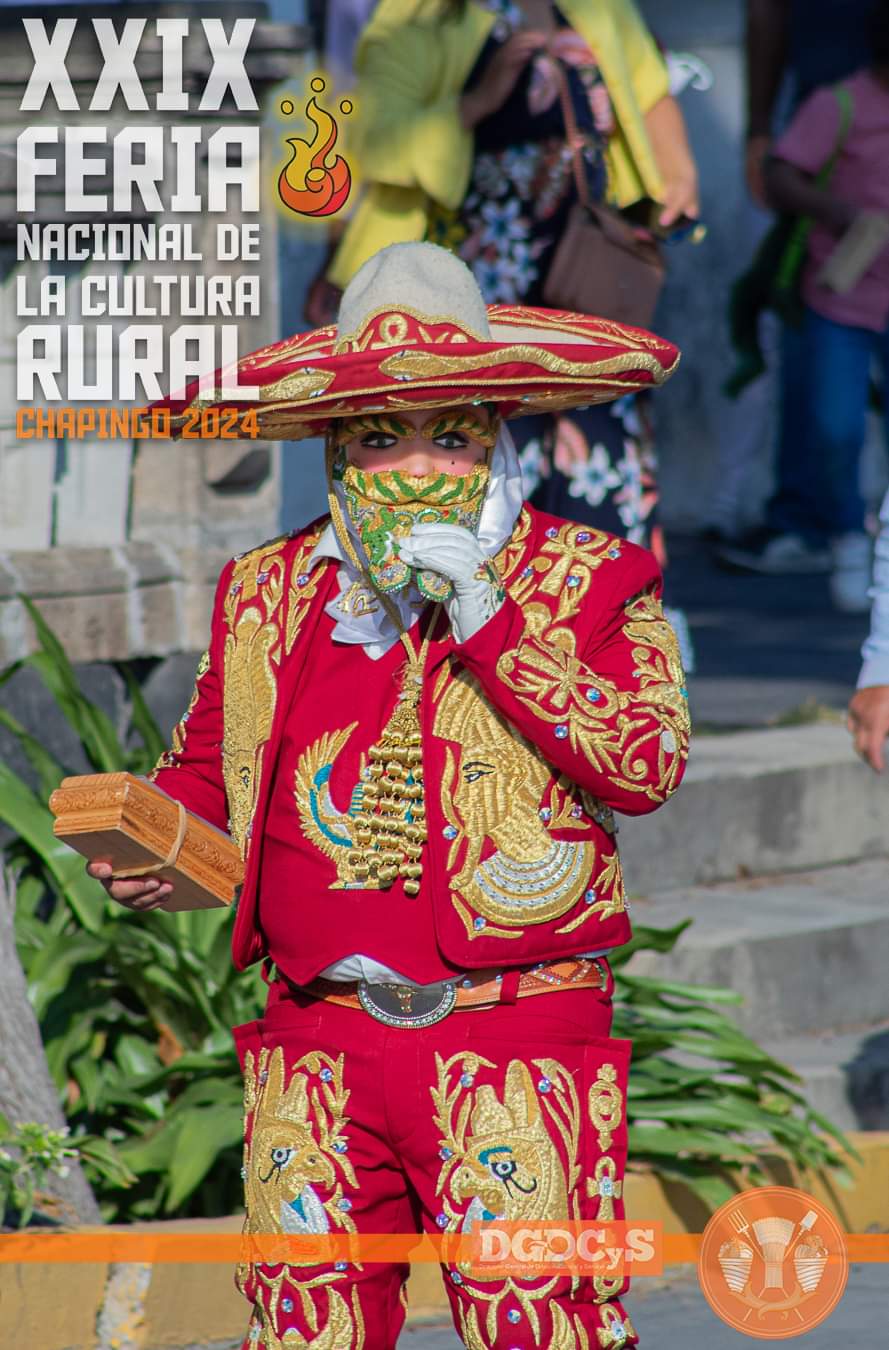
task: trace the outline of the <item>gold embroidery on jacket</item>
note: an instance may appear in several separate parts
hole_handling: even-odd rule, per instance
[[[179,756],[184,752],[187,732],[187,723],[197,704],[200,696],[200,681],[210,668],[209,649],[200,658],[196,672],[194,688],[187,709],[171,734],[171,748],[164,751],[148,776],[152,781],[161,770],[177,766]]]
[[[586,904],[584,911],[569,922],[557,928],[555,932],[562,933],[573,932],[595,914],[603,921],[613,915],[626,911],[626,895],[619,856],[616,849],[613,854],[600,857],[602,869],[593,881],[585,896]]]
[[[224,646],[223,733],[222,764],[233,838],[245,857],[249,847],[252,815],[260,787],[265,744],[271,733],[277,697],[278,671],[282,654],[290,651],[325,569],[317,568],[308,574],[302,571],[319,535],[306,535],[293,560],[285,621],[284,590],[286,566],[283,554],[290,536],[280,536],[236,559],[223,609],[227,632]]]
[[[247,831],[251,820],[265,743],[270,735],[277,692],[276,672],[271,665],[279,653],[272,653],[279,639],[279,632],[273,624],[265,621],[260,606],[252,605],[239,614],[225,640],[224,655],[224,737],[222,750],[223,772],[228,800],[232,836],[244,856],[247,850]]]
[[[531,522],[528,516],[527,525],[520,537],[515,533],[497,559],[498,566],[503,558],[503,576],[507,579],[510,594],[528,615],[527,605],[533,595],[538,592],[557,601],[555,614],[546,603],[532,604],[530,612],[530,624],[534,630],[545,629],[572,619],[580,610],[582,601],[589,589],[593,576],[603,565],[621,558],[620,541],[610,534],[577,524],[565,524],[546,536],[539,550],[516,575],[515,570],[522,557]],[[522,548],[513,549],[520,542]]]
[[[475,680],[463,670],[450,681],[436,708],[433,734],[460,746],[459,765],[448,746],[445,758],[446,770],[441,783],[441,804],[454,842],[448,867],[455,865],[459,844],[465,840],[466,849],[462,867],[450,882],[455,904],[471,939],[481,931],[494,936],[520,936],[510,927],[546,922],[568,911],[584,891],[593,863],[595,847],[590,843],[553,839],[541,819],[539,805],[553,772],[540,753],[506,723],[486,701]],[[477,925],[464,902],[478,914],[506,928]],[[487,839],[495,845],[495,852],[483,861],[481,855]]]
[[[358,725],[354,722],[345,729],[323,735],[310,745],[298,758],[294,781],[294,792],[301,827],[306,838],[336,864],[337,879],[329,889],[366,888],[366,871],[363,878],[356,872],[353,862],[356,827],[354,812],[362,803],[365,759],[362,755],[358,782],[352,792],[349,808],[341,811],[332,800],[330,784],[334,763]]]
[[[660,804],[675,788],[688,749],[689,719],[676,640],[655,596],[646,593],[627,603],[624,633],[633,641],[634,675],[641,685],[638,692],[618,689],[613,682],[598,676],[575,655],[575,637],[569,628],[556,625],[529,635],[527,629],[518,647],[500,655],[496,673],[538,717],[551,724],[565,728],[565,737],[573,750],[583,755],[595,770],[626,791],[637,792]],[[653,742],[658,742],[653,773],[643,754]]]

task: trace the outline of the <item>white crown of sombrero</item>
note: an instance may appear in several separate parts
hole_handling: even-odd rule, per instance
[[[591,316],[526,306],[486,305],[471,270],[453,254],[435,244],[418,242],[389,245],[364,263],[343,293],[337,325],[299,334],[245,356],[237,365],[238,384],[258,387],[258,399],[240,401],[200,396],[197,380],[181,395],[153,405],[169,410],[174,429],[193,406],[234,408],[255,414],[260,435],[294,440],[323,433],[335,419],[358,414],[454,406],[470,402],[494,404],[503,418],[561,410],[606,401],[663,383],[675,369],[680,354],[673,344],[651,333]]]
[[[486,305],[473,273],[456,255],[434,243],[396,243],[384,248],[365,262],[343,292],[338,313],[337,330],[339,340],[360,333],[375,314],[392,307],[395,302],[406,310],[426,317],[455,322],[484,342],[493,341]]]

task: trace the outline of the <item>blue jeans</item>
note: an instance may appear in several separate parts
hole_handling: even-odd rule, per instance
[[[859,487],[860,457],[865,435],[871,359],[876,352],[889,379],[889,328],[883,332],[836,323],[807,308],[804,321],[798,329],[785,325],[782,354],[782,402],[777,467],[778,487],[767,508],[766,523],[772,529],[800,534],[812,545],[824,545],[832,536],[864,529],[865,505]]]

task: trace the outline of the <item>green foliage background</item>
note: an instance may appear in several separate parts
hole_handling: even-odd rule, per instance
[[[207,1217],[233,1212],[241,1206],[241,1083],[229,1029],[259,1015],[264,987],[258,969],[237,975],[229,960],[229,915],[225,910],[139,916],[113,904],[85,873],[83,859],[54,838],[48,798],[68,770],[0,706],[0,724],[15,736],[31,767],[35,788],[0,760],[0,817],[17,835],[6,856],[17,878],[17,939],[31,999],[39,1020],[50,1068],[76,1144],[83,1135],[83,1161],[107,1217],[116,1221],[191,1215]],[[616,953],[615,1035],[634,1042],[628,1106],[631,1163],[689,1187],[711,1209],[742,1187],[768,1183],[760,1156],[776,1152],[804,1170],[841,1169],[848,1147],[839,1131],[807,1108],[791,1071],[770,1058],[732,1022],[724,1008],[742,1000],[731,991],[678,984],[632,974],[625,967],[634,950],[671,951],[687,924],[668,930],[636,927],[633,941]],[[93,771],[146,773],[164,749],[164,742],[129,671],[129,726],[120,737],[107,716],[83,695],[64,651],[33,606],[25,600],[38,634],[40,650],[0,674],[0,688],[26,663],[38,672],[75,732]]]

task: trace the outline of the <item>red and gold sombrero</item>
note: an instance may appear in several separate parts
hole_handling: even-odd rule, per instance
[[[662,384],[675,370],[680,354],[673,344],[647,331],[586,315],[524,306],[485,305],[471,272],[462,261],[435,244],[411,243],[388,246],[365,263],[343,295],[338,324],[290,337],[244,357],[237,365],[237,385],[258,387],[258,399],[219,399],[221,372],[217,372],[213,391],[201,393],[195,380],[180,397],[162,400],[153,407],[169,409],[174,429],[195,409],[224,408],[255,412],[260,436],[295,440],[324,433],[333,419],[364,413],[430,409],[470,403],[493,403],[503,418],[562,410],[607,401]]]

